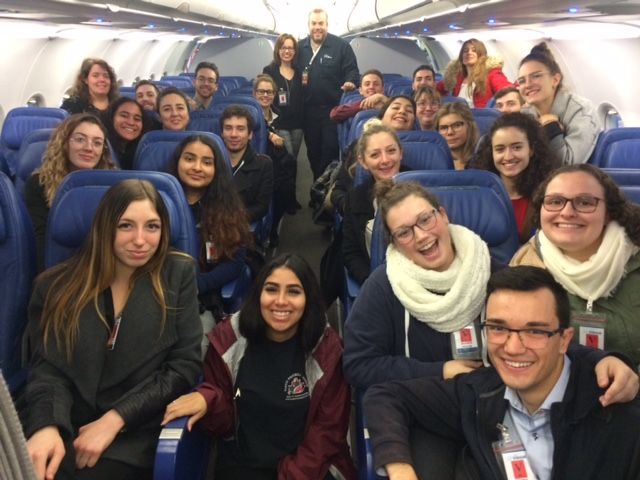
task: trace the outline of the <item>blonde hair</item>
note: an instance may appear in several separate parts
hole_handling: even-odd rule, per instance
[[[70,136],[81,123],[88,123],[96,125],[100,128],[104,136],[104,146],[99,160],[94,169],[115,169],[114,165],[111,159],[107,141],[107,131],[103,124],[95,115],[88,113],[72,114],[60,124],[53,133],[44,156],[42,166],[35,171],[39,174],[39,182],[43,187],[46,200],[50,208],[59,186],[66,175],[71,171],[68,152],[68,144]]]

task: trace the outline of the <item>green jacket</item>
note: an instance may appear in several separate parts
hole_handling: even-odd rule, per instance
[[[640,366],[640,251],[630,258],[626,266],[626,273],[610,297],[597,299],[593,304],[593,313],[606,315],[607,320],[605,346],[607,350],[623,353],[631,359],[635,365]],[[530,265],[545,268],[535,236],[515,254],[510,263],[511,266],[522,265]],[[581,313],[586,311],[586,300],[569,293],[572,312]]]

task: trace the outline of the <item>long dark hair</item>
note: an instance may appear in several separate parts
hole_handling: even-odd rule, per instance
[[[178,164],[183,151],[190,144],[199,142],[210,148],[213,154],[215,171],[213,179],[206,189],[200,201],[202,206],[201,225],[201,237],[203,241],[213,241],[221,257],[228,258],[233,258],[239,248],[252,245],[252,239],[249,229],[248,215],[241,199],[234,185],[229,168],[219,147],[208,135],[196,135],[189,136],[182,140],[175,151],[168,171],[184,186],[178,174]]]
[[[250,342],[262,342],[266,337],[266,324],[261,312],[260,299],[264,283],[274,270],[281,268],[288,268],[297,276],[301,283],[305,294],[306,300],[304,311],[300,320],[297,333],[303,350],[306,354],[310,353],[316,345],[324,332],[327,323],[324,304],[317,279],[311,267],[303,257],[293,253],[287,253],[274,258],[259,271],[250,291],[240,312],[239,323],[240,333]]]
[[[475,166],[480,169],[488,170],[498,175],[498,171],[493,160],[493,137],[498,130],[511,127],[518,129],[526,135],[529,147],[533,152],[528,165],[515,180],[514,184],[517,192],[525,198],[531,198],[538,185],[555,169],[559,167],[561,163],[555,152],[551,148],[546,135],[538,122],[529,115],[515,112],[503,114],[493,124],[479,153]]]
[[[149,119],[141,105],[133,98],[122,96],[113,101],[110,105],[106,115],[106,126],[110,143],[113,148],[117,153],[121,168],[126,169],[131,169],[136,148],[140,139],[150,128],[150,124]],[[114,126],[115,115],[119,108],[126,103],[131,103],[135,105],[139,108],[142,121],[142,128],[139,136],[135,139],[131,141],[124,139],[119,135]]]
[[[592,176],[602,187],[604,191],[607,219],[616,221],[624,228],[626,233],[635,245],[640,246],[640,206],[634,204],[627,199],[612,178],[600,169],[590,164],[574,164],[555,169],[540,185],[533,196],[532,204],[536,214],[535,220],[538,227],[540,226],[540,213],[544,196],[549,183],[553,179],[559,175],[566,173],[583,172]]]

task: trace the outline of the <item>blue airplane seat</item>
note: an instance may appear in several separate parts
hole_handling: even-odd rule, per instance
[[[20,107],[10,110],[5,119],[2,127],[2,131],[0,135],[0,156],[5,159],[11,178],[15,175],[18,152],[23,141],[27,134],[36,129],[49,128],[54,128],[68,116],[68,112],[59,108]]]
[[[499,265],[507,265],[519,247],[519,238],[511,201],[500,178],[491,172],[471,169],[462,171],[418,171],[402,172],[395,177],[395,182],[408,181],[416,181],[436,195],[440,203],[445,209],[451,223],[465,226],[479,235],[488,245],[492,260]],[[371,264],[372,270],[384,262],[387,244],[381,218],[376,214],[373,230],[371,245]]]
[[[628,200],[640,206],[640,168],[635,169],[625,168],[602,168],[602,171],[608,174],[615,182],[622,191]]]
[[[154,464],[154,480],[205,480],[208,466],[212,436],[198,428],[194,428],[189,432],[186,427],[188,417],[181,417],[171,422],[163,428],[160,434]]]
[[[352,103],[356,101],[360,101],[364,99],[359,90],[360,89],[356,89],[346,92],[344,92],[341,96],[340,102],[339,103],[340,105],[350,103]]]
[[[137,178],[150,181],[158,189],[168,209],[171,226],[170,233],[172,246],[198,259],[199,251],[192,215],[181,186],[176,178],[166,173],[147,171],[93,170],[79,170],[71,173],[65,177],[56,194],[49,214],[45,246],[45,267],[49,268],[71,257],[81,245],[90,229],[95,211],[102,197],[109,187],[126,179]]]
[[[136,95],[135,86],[122,86],[118,88],[120,96],[136,99]]]
[[[35,170],[41,166],[45,152],[54,129],[52,128],[33,130],[24,139],[18,152],[16,169],[14,181],[14,184],[21,197],[24,193],[24,187],[26,182],[33,172]]]
[[[253,137],[250,142],[256,152],[266,154],[268,134],[267,126],[262,113],[262,108],[257,100],[253,96],[243,95],[229,95],[221,98],[215,98],[211,110],[215,112],[216,118],[220,118],[224,109],[232,105],[237,105],[246,108],[252,115],[254,124],[253,133]],[[216,129],[214,133],[220,134],[220,129],[219,122],[216,122]]]
[[[180,75],[164,75],[160,80],[168,83],[175,87],[180,89],[185,88],[191,88],[193,85],[192,80],[188,77]]]
[[[502,113],[496,109],[490,108],[472,108],[471,110],[475,121],[478,127],[480,135],[488,133],[491,127],[495,121]]]
[[[154,80],[153,82],[159,90],[162,90],[168,87],[172,87],[173,85],[169,82],[161,80]]]
[[[431,130],[405,130],[396,132],[399,138],[402,143],[415,142],[425,142],[434,144],[440,147],[447,156],[453,163],[453,159],[451,152],[445,139],[439,132]]]
[[[412,83],[404,83],[392,82],[387,90],[388,92],[388,96],[404,95],[412,98],[413,94]]]
[[[363,130],[364,125],[369,119],[377,117],[379,112],[375,109],[369,109],[367,110],[363,110],[357,113],[353,118],[347,139],[346,147],[352,144],[351,143],[359,138]]]
[[[360,389],[356,389],[354,393],[355,399],[356,441],[355,449],[358,462],[358,480],[382,480],[387,477],[382,477],[377,474],[374,467],[373,450],[373,446],[369,436],[366,420],[364,416],[363,407],[364,392]]]
[[[26,371],[23,367],[22,337],[27,321],[27,307],[31,295],[32,283],[36,273],[36,258],[34,234],[30,218],[23,202],[11,181],[5,174],[0,173],[0,268],[3,274],[0,280],[0,348],[0,368],[11,391],[15,392],[26,380]]]
[[[248,85],[237,87],[229,92],[229,95],[253,95],[253,86],[249,84]]]
[[[178,145],[183,139],[192,135],[206,135],[216,142],[223,154],[230,171],[231,171],[231,163],[230,158],[222,140],[219,136],[208,131],[195,131],[191,130],[178,132],[161,130],[157,130],[148,132],[140,139],[133,162],[133,170],[146,170],[163,172],[167,171],[172,158]]]
[[[466,103],[466,100],[458,96],[442,95],[441,98],[441,104],[453,103],[457,102],[462,103]]]
[[[408,78],[401,74],[397,73],[383,73],[383,78],[385,83],[386,83],[393,80],[400,79],[404,79]]]
[[[219,132],[218,117],[210,108],[206,110],[195,110],[190,112],[190,120],[187,129],[191,131],[215,132]]]
[[[624,128],[613,128],[600,133],[593,153],[589,162],[590,163],[601,168],[640,168],[640,127],[626,127]]]

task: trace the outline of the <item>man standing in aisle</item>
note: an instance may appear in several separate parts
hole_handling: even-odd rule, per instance
[[[313,9],[308,16],[309,36],[299,43],[299,54],[297,58],[297,65],[301,73],[304,92],[304,133],[307,153],[313,174],[314,180],[320,176],[331,161],[338,158],[339,149],[336,125],[330,118],[330,110],[337,105],[343,92],[355,89],[359,82],[359,73],[356,57],[350,45],[345,41],[334,35],[328,33],[328,15],[323,9]]]

